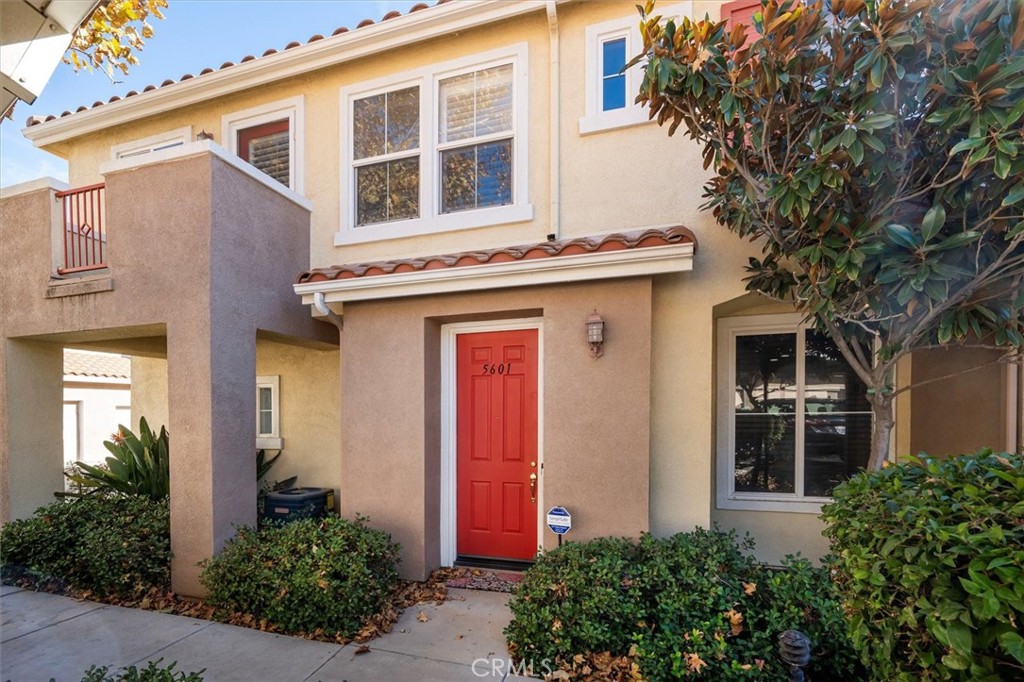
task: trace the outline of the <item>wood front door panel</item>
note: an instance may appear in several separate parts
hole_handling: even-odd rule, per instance
[[[537,465],[538,353],[538,331],[522,330],[460,334],[457,338],[457,555],[467,556],[527,560],[533,558],[537,549],[537,516],[536,487],[531,488],[530,474],[540,475]]]

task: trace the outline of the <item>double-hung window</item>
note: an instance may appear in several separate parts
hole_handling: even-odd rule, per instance
[[[526,44],[500,50],[342,89],[342,168],[341,227],[334,241],[337,245],[532,220],[533,211],[527,197]]]
[[[829,337],[799,323],[799,316],[784,315],[731,318],[719,321],[719,408],[718,507],[728,509],[819,511],[834,487],[867,464],[871,445],[872,418],[865,387]]]

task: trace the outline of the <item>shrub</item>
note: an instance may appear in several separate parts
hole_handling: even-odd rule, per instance
[[[40,582],[55,580],[61,586],[91,591],[102,596],[129,597],[155,587],[164,588],[169,585],[170,548],[169,511],[167,502],[154,502],[145,498],[90,495],[66,502],[56,502],[41,508],[30,518],[10,522],[0,530],[0,563],[5,577],[24,577]]]
[[[754,543],[748,538],[738,542],[734,532],[699,530],[662,539],[646,535],[638,542],[610,537],[584,543],[571,543],[544,555],[528,570],[510,603],[513,619],[506,632],[513,655],[521,661],[571,661],[575,655],[609,651],[614,657],[634,652],[643,678],[654,682],[689,677],[712,680],[785,679],[785,672],[777,656],[777,636],[786,629],[800,629],[811,637],[814,655],[808,673],[815,681],[846,680],[857,673],[856,658],[846,638],[841,608],[824,568],[816,568],[804,559],[789,559],[782,569],[771,569],[747,555]]]
[[[380,610],[397,582],[398,547],[385,532],[369,528],[362,517],[352,522],[335,516],[322,519],[305,519],[281,525],[268,525],[260,529],[242,528],[217,557],[206,562],[200,580],[208,588],[207,603],[251,614],[276,625],[286,632],[312,632],[318,630],[347,637],[355,633],[367,618]]]
[[[109,676],[109,667],[103,667],[91,666],[82,678],[82,682],[203,682],[202,671],[189,673],[185,673],[181,671],[175,672],[176,661],[165,667],[161,666],[162,658],[154,662],[150,661],[146,668],[140,670],[135,666],[131,666]]]
[[[95,466],[80,462],[75,464],[76,472],[64,475],[75,485],[89,492],[147,497],[152,500],[163,500],[169,498],[169,439],[167,429],[162,426],[159,435],[151,430],[144,416],[140,420],[138,437],[129,429],[121,425],[111,441],[104,441],[104,445],[112,456],[105,459],[105,466]]]
[[[859,474],[834,490],[834,501],[822,512],[829,525],[826,532],[837,555],[836,578],[849,615],[852,640],[875,680],[917,681],[1019,679],[1024,661],[1024,638],[1020,635],[1024,616],[1024,461],[1021,456],[984,451],[944,461],[923,456],[876,472]]]

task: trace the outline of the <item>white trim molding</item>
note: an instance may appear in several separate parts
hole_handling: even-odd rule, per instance
[[[585,115],[579,119],[579,134],[583,135],[645,124],[650,122],[648,109],[637,104],[633,101],[642,84],[644,68],[639,64],[626,72],[626,100],[624,109],[603,110],[603,43],[621,39],[625,40],[626,64],[642,50],[642,39],[639,33],[637,14],[633,14],[587,26],[585,30],[584,60],[585,68]],[[686,1],[659,8],[658,12],[666,19],[678,20],[683,17],[692,16],[692,0]]]
[[[529,194],[528,88],[528,43],[520,42],[501,48],[341,88],[340,93],[340,224],[334,238],[334,246],[339,246],[489,226],[530,221],[535,217]],[[440,84],[442,80],[466,73],[509,64],[513,67],[512,96],[512,132],[498,137],[512,137],[512,204],[442,213],[440,196],[441,174],[439,130]],[[356,164],[352,143],[355,100],[411,87],[419,87],[419,170],[420,174],[419,217],[356,226]]]
[[[222,145],[234,155],[238,157],[238,133],[246,129],[284,119],[288,119],[289,145],[289,182],[288,187],[300,195],[304,195],[304,168],[305,164],[304,143],[304,95],[293,97],[222,115]]]
[[[407,47],[413,44],[530,13],[545,11],[546,0],[463,0],[431,7],[302,45],[206,74],[174,83],[74,114],[24,128],[22,133],[39,148],[78,136],[203,102],[277,81],[304,75],[320,69]],[[561,3],[574,0],[556,0]]]
[[[261,449],[282,449],[283,445],[280,428],[280,379],[279,375],[256,376],[256,448]],[[271,389],[271,415],[272,427],[269,433],[260,433],[260,414],[261,410],[260,397],[260,389]]]
[[[677,244],[506,262],[443,268],[402,273],[305,283],[293,285],[295,293],[300,295],[304,304],[312,304],[314,293],[324,293],[326,302],[333,303],[512,287],[535,286],[547,284],[654,275],[692,270],[694,247],[692,243]]]
[[[516,319],[448,324],[441,327],[441,439],[440,486],[440,558],[442,566],[453,566],[457,555],[457,376],[457,336],[463,334],[530,329],[536,329],[538,334],[537,399],[537,469],[538,479],[537,502],[537,534],[538,552],[542,549],[544,518],[544,347],[543,318],[522,318]]]

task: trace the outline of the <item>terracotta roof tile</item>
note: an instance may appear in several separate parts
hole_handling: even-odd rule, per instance
[[[689,243],[697,245],[695,236],[688,228],[681,226],[615,234],[598,237],[587,237],[558,240],[527,245],[424,257],[335,266],[315,269],[302,273],[297,280],[298,284],[335,280],[375,276],[458,267],[470,267],[484,264],[572,256],[598,252],[606,252]]]
[[[201,70],[197,77],[187,72],[176,80],[172,79],[165,80],[159,87],[163,87],[233,67],[237,64],[228,60],[217,69],[211,67],[207,67]],[[27,119],[25,126],[29,127],[57,119],[66,117],[90,108],[83,106],[78,108],[75,112],[65,111],[59,115],[32,116]],[[256,60],[276,54],[280,51],[270,47],[259,57],[248,55],[242,58],[239,64]],[[403,16],[400,11],[394,10],[389,12],[381,18],[381,22]],[[408,14],[420,11],[429,7],[426,3],[418,3],[409,9]],[[355,30],[376,24],[373,19],[368,18],[359,22]],[[291,41],[281,51],[293,49],[302,45],[300,41]],[[331,37],[349,32],[348,27],[339,27],[332,32]],[[324,39],[324,35],[316,34],[307,39],[306,44],[312,43]],[[157,85],[147,85],[141,92],[147,92],[157,89]],[[105,103],[113,103],[123,98],[114,95]],[[124,98],[135,96],[139,92],[132,90],[126,94]],[[436,0],[435,6],[443,4],[451,0]],[[102,106],[104,102],[95,102],[91,108]]]
[[[66,349],[64,353],[64,374],[68,375],[113,378],[130,378],[131,372],[131,360],[128,356]]]

